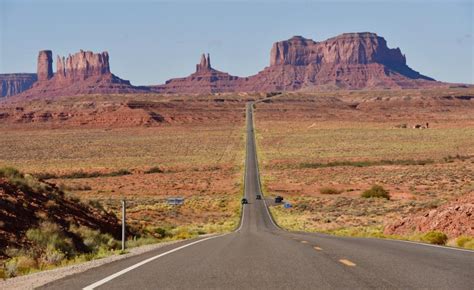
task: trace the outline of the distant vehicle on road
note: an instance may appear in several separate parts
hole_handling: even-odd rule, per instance
[[[257,195],[256,198],[257,200],[261,200],[262,199],[261,195]]]
[[[281,203],[283,201],[283,197],[279,196],[278,196],[276,197],[275,198],[275,203]]]
[[[248,204],[248,200],[246,198],[242,198],[241,203],[244,204]]]

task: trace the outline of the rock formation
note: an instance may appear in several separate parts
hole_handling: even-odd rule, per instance
[[[230,92],[235,91],[235,85],[237,85],[238,77],[232,76],[227,73],[216,70],[211,67],[210,55],[202,54],[200,63],[196,65],[196,72],[185,78],[177,78],[169,80],[163,85],[160,85],[151,87],[152,91],[160,93],[189,93],[202,94],[224,92]]]
[[[36,74],[30,73],[18,73],[16,74],[0,74],[0,99],[4,97],[9,97],[20,93],[32,87],[32,86],[37,80]]]
[[[52,51],[48,50],[44,50],[39,52],[37,66],[37,77],[39,81],[45,81],[50,79],[53,77],[52,62],[53,62],[52,55]]]
[[[362,32],[364,33],[346,33],[324,41],[318,42],[299,36],[295,36],[288,40],[278,42],[273,45],[270,55],[270,65],[256,75],[244,78],[235,77],[212,69],[209,57],[201,56],[201,62],[196,67],[196,72],[188,77],[168,80],[164,85],[151,88],[159,92],[176,93],[252,92],[290,91],[297,90],[345,89],[380,88],[412,88],[438,86],[442,84],[413,70],[407,66],[405,57],[398,48],[389,49],[385,40],[374,33]],[[205,71],[209,77],[205,78],[200,77]]]
[[[374,34],[375,33],[348,33],[320,42],[298,36],[293,37],[288,40],[275,43],[271,49],[270,66],[255,76],[251,77],[246,90],[254,91],[258,89],[271,90],[317,89],[326,86],[330,88],[360,89],[365,88],[405,88],[425,86],[431,86],[435,84],[431,78],[424,76],[413,70],[406,65],[406,59],[399,48],[393,49],[388,48],[385,39]]]
[[[111,73],[109,62],[109,56],[107,52],[97,53],[81,50],[81,51],[66,58],[58,56],[56,66],[57,70],[55,74],[52,73],[52,55],[51,51],[40,51],[38,59],[38,82],[34,84],[32,88],[22,93],[22,97],[58,96],[65,95],[91,94],[140,93],[148,92],[149,88],[132,86],[129,81],[121,79]]]

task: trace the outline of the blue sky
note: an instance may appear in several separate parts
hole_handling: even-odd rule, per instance
[[[66,55],[80,50],[109,51],[112,72],[136,85],[159,84],[170,78],[185,76],[193,72],[202,52],[210,52],[213,67],[234,75],[245,76],[255,74],[269,64],[269,55],[272,43],[298,34],[319,41],[346,32],[370,31],[386,38],[389,47],[399,47],[406,56],[408,64],[414,69],[441,81],[474,83],[473,1],[418,1],[374,1],[269,1],[113,1],[109,0],[87,1],[56,1],[0,0],[0,73],[25,72],[35,72],[37,54],[40,49],[52,49],[54,55]]]

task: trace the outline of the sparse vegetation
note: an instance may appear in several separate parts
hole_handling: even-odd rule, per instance
[[[373,185],[371,188],[363,192],[361,196],[365,198],[381,198],[390,199],[390,195],[388,191],[381,186],[379,185]]]
[[[461,236],[456,239],[456,245],[460,247],[474,250],[474,237],[466,236]]]
[[[430,231],[423,235],[421,238],[422,241],[432,244],[441,245],[445,245],[448,240],[448,239],[447,235],[439,231]]]
[[[368,161],[337,161],[325,163],[301,163],[298,168],[316,168],[339,167],[344,166],[359,167],[379,166],[388,165],[402,165],[406,166],[411,165],[422,165],[431,164],[435,162],[431,159],[413,160],[415,159],[409,159],[405,160],[390,160]]]

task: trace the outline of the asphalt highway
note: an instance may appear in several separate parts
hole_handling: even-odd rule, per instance
[[[256,200],[256,195],[261,194],[254,134],[252,104],[247,104],[247,147],[245,177],[245,195],[250,204],[244,205],[240,227],[232,233],[180,242],[141,255],[104,265],[100,267],[47,284],[43,289],[233,289],[365,289],[369,288],[412,289],[474,289],[474,251],[469,251],[400,241],[358,238],[348,238],[317,234],[288,232],[275,225],[267,209],[268,199]]]

